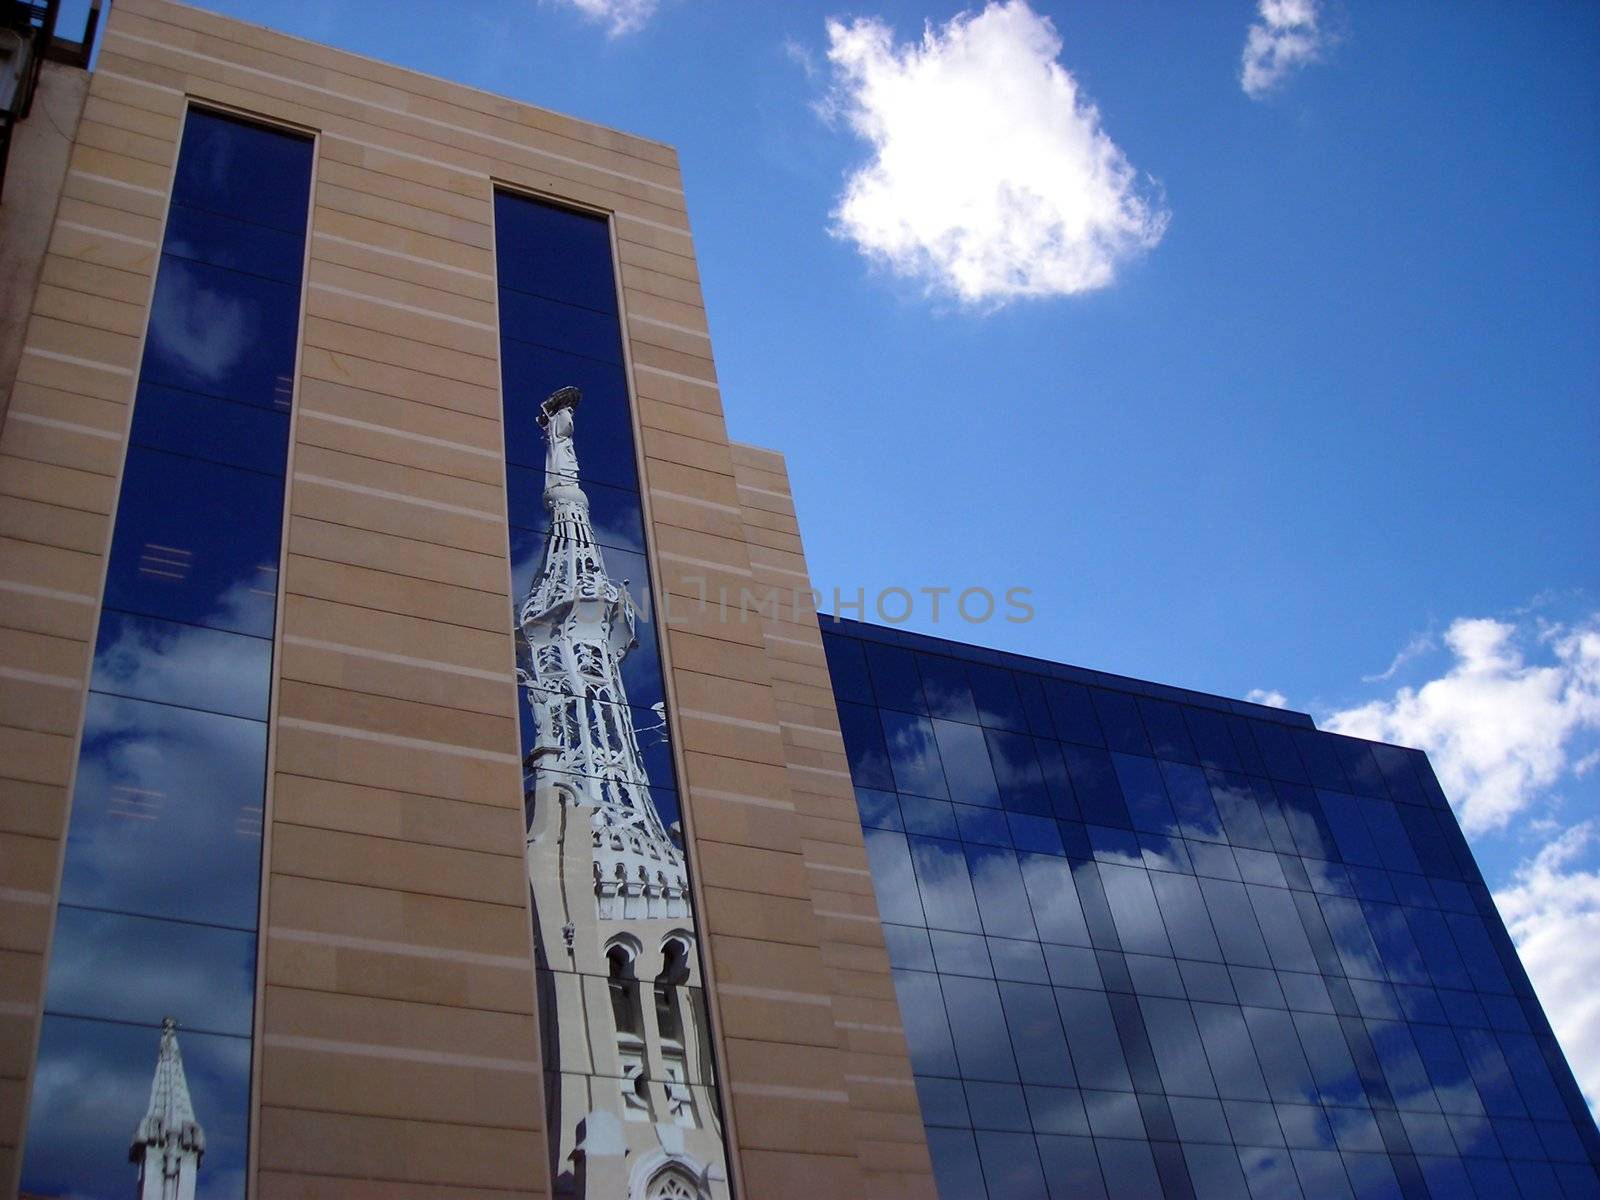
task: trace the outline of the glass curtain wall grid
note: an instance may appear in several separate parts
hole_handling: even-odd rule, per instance
[[[498,191],[495,210],[510,550],[527,830],[527,865],[535,917],[537,974],[553,1176],[558,1195],[727,1197],[729,1185],[701,969],[651,602],[634,439],[609,225],[605,219]]]
[[[185,122],[138,381],[95,648],[48,970],[44,1017],[28,1123],[21,1191],[30,1195],[116,1198],[174,1194],[229,1199],[245,1195],[267,729],[287,452],[313,154],[312,139],[192,108]]]
[[[824,640],[939,1187],[948,1200],[1322,1197],[1536,1199],[1599,1197],[1600,1137],[1424,754],[1317,731],[1305,717],[1086,672],[823,617]]]

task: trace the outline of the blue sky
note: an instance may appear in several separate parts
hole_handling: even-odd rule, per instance
[[[1428,748],[1452,794],[1592,1100],[1600,1089],[1600,918],[1600,484],[1600,72],[1600,9],[1556,2],[1501,5],[1310,0],[981,6],[874,0],[860,6],[633,0],[478,0],[470,4],[219,0],[205,7],[672,143],[680,153],[730,433],[787,454],[814,579],[825,593],[892,588],[1031,588],[1032,622],[968,624],[918,598],[911,628],[1235,696],[1260,688],[1332,725]]]

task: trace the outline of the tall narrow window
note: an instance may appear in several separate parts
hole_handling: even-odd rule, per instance
[[[678,1146],[672,1162],[725,1198],[727,1168],[709,1059],[686,1053],[685,1041],[709,1047],[708,1031],[684,1029],[685,1014],[704,1015],[683,999],[700,985],[688,872],[665,716],[665,692],[651,611],[636,454],[610,231],[604,220],[501,192],[495,204],[508,509],[528,833],[527,868],[535,912],[543,1028],[562,1032],[547,1057],[553,1172],[558,1193],[600,1198],[635,1194],[630,1164],[664,1146]],[[649,981],[657,1023],[646,1028],[640,984]],[[624,1131],[621,1138],[601,1139],[583,1133],[610,1124]]]
[[[134,407],[93,662],[46,987],[44,1015],[20,1191],[37,1196],[244,1196],[267,729],[285,475],[312,158],[311,139],[192,109],[186,118]]]

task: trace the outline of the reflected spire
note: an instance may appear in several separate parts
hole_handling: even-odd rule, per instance
[[[541,564],[518,610],[520,677],[538,729],[527,767],[562,805],[585,809],[594,851],[594,887],[600,919],[688,916],[688,889],[682,851],[656,811],[623,680],[622,661],[637,646],[636,613],[625,583],[610,578],[590,521],[589,502],[582,486],[574,436],[580,389],[564,386],[544,400],[539,417],[547,448],[544,500],[552,518]]]
[[[140,1123],[129,1150],[129,1160],[139,1165],[139,1200],[194,1200],[198,1167],[205,1150],[205,1137],[193,1108],[176,1033],[177,1021],[170,1016],[163,1020],[160,1048],[147,1111]]]

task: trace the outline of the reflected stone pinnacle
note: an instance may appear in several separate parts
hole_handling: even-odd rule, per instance
[[[566,386],[556,390],[542,403],[539,418],[539,426],[544,427],[555,413],[567,408],[575,408],[581,400],[581,390],[574,386]]]

